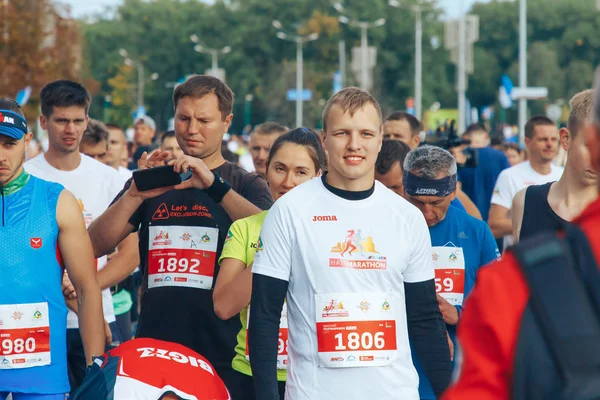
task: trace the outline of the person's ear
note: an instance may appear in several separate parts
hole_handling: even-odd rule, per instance
[[[572,136],[570,130],[565,127],[564,127],[559,130],[559,137],[561,145],[564,150],[568,151],[572,141]]]

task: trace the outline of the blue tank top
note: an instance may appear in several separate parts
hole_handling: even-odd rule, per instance
[[[57,201],[64,186],[36,178],[24,172],[14,181],[0,190],[0,305],[47,303],[50,332],[50,365],[8,369],[0,367],[0,392],[47,394],[67,393],[70,389],[67,372],[66,343],[66,322],[67,310],[61,289],[62,275],[63,271],[57,260],[57,243],[59,230],[56,218]],[[9,364],[0,345],[0,364]],[[41,318],[37,310],[32,316],[22,314],[17,318]]]

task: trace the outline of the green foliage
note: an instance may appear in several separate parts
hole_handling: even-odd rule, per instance
[[[527,12],[528,22],[528,86],[546,86],[549,92],[548,99],[530,102],[530,114],[543,113],[546,105],[559,99],[568,100],[573,94],[592,87],[594,66],[600,62],[600,39],[595,29],[600,23],[600,12],[595,9],[595,0],[574,0],[564,1],[542,0],[529,0]],[[480,17],[480,40],[476,43],[475,74],[471,77],[468,95],[474,106],[483,106],[489,104],[497,98],[497,93],[491,93],[494,86],[498,86],[500,76],[506,72],[518,86],[518,56],[519,52],[518,27],[518,12],[519,2],[501,2],[494,0],[489,3],[474,4],[472,12]]]
[[[123,104],[113,104],[107,115],[121,123],[131,123],[131,113],[136,105],[135,89],[137,72],[123,69],[123,58],[119,54],[120,47],[145,65],[145,77],[156,71],[161,77],[147,86],[145,96],[148,113],[156,119],[160,130],[164,129],[173,113],[171,101],[172,83],[190,74],[202,73],[211,66],[211,55],[197,53],[189,37],[195,33],[204,45],[211,48],[232,47],[231,53],[219,57],[219,66],[227,71],[226,81],[236,93],[232,131],[239,132],[243,129],[243,113],[246,94],[253,94],[252,125],[272,118],[293,127],[295,104],[286,100],[286,90],[295,88],[296,47],[294,43],[278,39],[272,21],[276,19],[292,34],[320,33],[319,40],[304,45],[304,87],[313,91],[313,99],[305,104],[305,125],[317,127],[323,102],[332,95],[333,73],[339,69],[338,43],[342,39],[346,42],[347,85],[357,84],[357,78],[350,69],[352,47],[360,45],[360,29],[338,23],[339,14],[328,0],[216,0],[212,6],[197,0],[125,0],[112,17],[89,20],[82,24],[87,45],[86,56],[91,75],[101,86],[91,111],[94,116],[104,115],[104,96],[109,94]],[[547,86],[550,90],[547,101],[530,102],[533,112],[543,112],[546,102],[568,98],[577,91],[590,87],[593,69],[600,60],[600,38],[593,28],[600,25],[600,12],[594,10],[594,0],[528,0],[529,85]],[[410,6],[414,0],[400,0],[407,7],[399,9],[388,6],[386,0],[343,0],[347,16],[368,21],[386,17],[385,26],[368,30],[369,44],[378,48],[374,93],[380,100],[385,114],[403,108],[406,98],[414,95],[414,13]],[[518,2],[501,2],[494,0],[488,3],[476,3],[471,12],[480,16],[480,39],[475,46],[475,71],[469,78],[468,96],[473,106],[480,107],[496,103],[500,76],[506,72],[518,85]],[[443,23],[440,10],[436,8],[423,12],[423,105],[425,109],[438,100],[444,108],[456,108],[455,67],[448,62],[448,52],[443,49]],[[437,37],[441,46],[435,50],[431,44],[432,37]]]

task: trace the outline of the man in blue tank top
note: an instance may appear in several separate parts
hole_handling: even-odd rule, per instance
[[[69,308],[78,309],[88,366],[94,356],[101,355],[104,350],[104,329],[100,289],[97,281],[92,246],[76,199],[60,185],[42,180],[28,174],[23,168],[26,150],[32,137],[21,109],[13,99],[0,98],[0,399],[4,399],[12,392],[12,400],[37,400],[62,399],[70,389],[67,373],[66,346],[66,323],[67,309],[61,288],[63,272],[62,259],[78,294],[77,303],[70,304]]]
[[[450,206],[457,189],[457,163],[448,151],[432,146],[422,146],[407,154],[404,164],[404,197],[422,211],[429,228],[432,246],[432,256],[435,272],[435,282],[438,304],[451,339],[456,349],[456,328],[460,320],[464,300],[473,288],[479,268],[499,258],[500,254],[492,233],[486,223]],[[419,392],[421,400],[435,400],[436,396],[418,360],[413,354],[413,361],[419,375]]]

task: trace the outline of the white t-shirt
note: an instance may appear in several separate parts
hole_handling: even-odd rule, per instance
[[[120,167],[119,165],[118,172],[125,180],[125,181],[131,178],[132,176],[132,171],[128,169],[121,166]]]
[[[562,175],[564,169],[553,164],[551,166],[551,172],[546,175],[540,174],[533,169],[529,161],[525,161],[502,171],[498,177],[491,201],[492,204],[497,204],[510,210],[512,207],[512,202],[515,195],[523,189],[531,185],[539,185],[558,180]],[[504,248],[511,246],[514,242],[512,234],[504,237]]]
[[[44,153],[24,163],[25,170],[35,176],[53,182],[60,183],[78,199],[82,210],[86,226],[87,227],[107,209],[112,201],[123,187],[126,180],[114,169],[85,155],[81,154],[81,163],[75,170],[69,171],[57,170],[46,161]],[[104,317],[108,323],[116,321],[110,289],[103,289],[102,294]],[[70,310],[67,319],[67,328],[78,328],[78,317]],[[107,261],[107,257],[103,256],[96,261],[99,270],[103,268]]]
[[[418,400],[418,376],[413,365],[408,340],[404,282],[418,282],[434,279],[429,232],[422,212],[377,181],[373,193],[368,199],[352,201],[335,195],[325,188],[319,177],[297,187],[276,202],[269,212],[263,225],[252,272],[289,281],[287,297],[289,338],[286,397],[296,400],[353,399],[360,393],[375,399],[395,399]]]
[[[255,172],[255,169],[251,154],[244,154],[239,157],[239,163],[242,168],[249,172]]]

